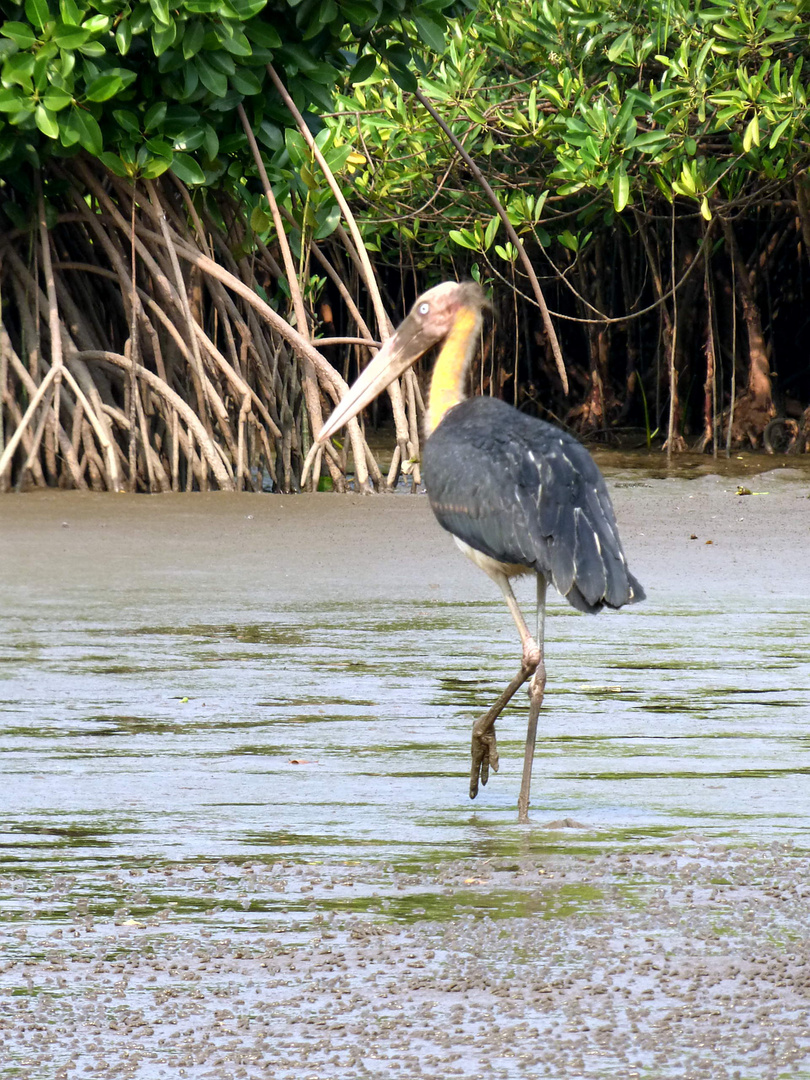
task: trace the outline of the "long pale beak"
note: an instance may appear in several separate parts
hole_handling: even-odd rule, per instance
[[[424,332],[423,328],[407,317],[396,332],[383,346],[368,366],[361,374],[337,406],[316,437],[316,443],[322,443],[370,403],[398,377],[404,373],[438,339]]]

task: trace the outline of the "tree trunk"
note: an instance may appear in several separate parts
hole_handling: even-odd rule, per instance
[[[810,181],[806,172],[800,174],[795,181],[795,187],[799,217],[799,222],[804,245],[805,255],[810,263]]]
[[[749,357],[747,385],[739,401],[735,403],[734,425],[731,434],[733,444],[747,440],[753,448],[761,444],[762,433],[775,412],[773,404],[770,365],[762,329],[760,313],[752,287],[749,273],[738,247],[731,223],[724,220],[723,226],[728,252],[733,266],[736,285],[736,294],[740,301],[747,334]]]

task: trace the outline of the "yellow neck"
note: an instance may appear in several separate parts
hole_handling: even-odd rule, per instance
[[[473,352],[480,323],[480,312],[464,307],[459,309],[451,331],[447,337],[435,363],[430,386],[426,434],[430,435],[438,425],[447,411],[464,399],[464,383],[467,368]]]

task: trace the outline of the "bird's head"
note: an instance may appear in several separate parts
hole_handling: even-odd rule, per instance
[[[322,443],[367,405],[429,349],[449,336],[462,312],[470,312],[478,319],[482,310],[490,306],[482,289],[475,281],[461,282],[444,282],[428,290],[417,299],[408,315],[348,391],[316,437],[316,442]]]

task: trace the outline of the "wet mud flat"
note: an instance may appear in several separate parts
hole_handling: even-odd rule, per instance
[[[238,1077],[530,1077],[692,1077],[807,1076],[810,956],[805,930],[810,887],[808,859],[781,845],[730,851],[684,837],[678,847],[654,853],[451,861],[438,870],[225,862],[106,872],[91,891],[59,873],[26,893],[38,915],[9,921],[2,963],[4,1075],[128,1077],[163,1076]],[[351,901],[360,891],[374,899],[363,916]],[[292,921],[276,898],[280,891],[299,915]]]
[[[488,581],[456,553],[420,498],[109,497],[51,494],[0,499],[0,1076],[62,1077],[699,1077],[810,1076],[809,844],[810,698],[810,483],[799,471],[783,470],[745,481],[755,495],[736,495],[739,481],[706,475],[690,482],[614,473],[610,484],[630,563],[649,592],[647,604],[591,619],[554,602],[547,625],[549,683],[538,745],[530,827],[515,824],[526,703],[517,701],[500,722],[501,771],[472,804],[466,796],[470,723],[515,671],[518,655],[509,617]]]

